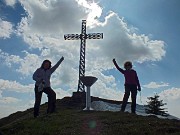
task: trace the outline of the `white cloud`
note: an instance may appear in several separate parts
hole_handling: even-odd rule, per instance
[[[21,1],[22,4],[28,13],[29,14],[28,21],[28,22],[31,26],[31,31],[35,32],[33,33],[48,34],[57,34],[66,31],[77,31],[77,26],[80,26],[80,23],[83,18],[86,19],[88,15],[89,11],[90,12],[88,8],[81,5],[75,0],[69,0],[49,1],[51,0],[46,1],[28,0],[26,1]]]
[[[38,66],[40,67],[41,64],[40,64],[42,61],[40,56],[39,58],[39,56],[35,54],[31,54],[25,51],[24,50],[25,56],[26,57],[22,58],[19,56],[15,55],[11,55],[7,53],[3,52],[0,48],[0,57],[5,65],[6,65],[10,68],[13,68],[14,64],[19,65],[19,68],[15,69],[15,70],[23,75],[26,75],[27,76],[31,74],[36,70],[34,69],[39,67]]]
[[[6,21],[3,21],[0,17],[0,32],[1,30],[0,34],[0,38],[7,39],[5,38],[10,38],[11,33],[12,35],[13,30],[13,26],[10,22]]]
[[[180,111],[179,107],[180,99],[180,88],[172,88],[170,89],[169,89],[162,91],[159,95],[161,99],[162,99],[164,103],[167,103],[167,109],[168,113],[172,114],[173,115],[178,117],[179,119],[180,117]]]
[[[18,103],[20,101],[22,101],[18,99],[13,97],[2,97],[4,98],[0,98],[0,104],[3,104],[1,103],[5,104]]]
[[[32,100],[30,101],[25,101],[10,97],[6,98],[8,97],[5,98],[7,102],[7,99],[13,101],[14,99],[14,102],[10,102],[6,103],[8,102],[5,103],[3,100],[2,103],[0,99],[0,102],[1,109],[0,114],[0,118],[6,117],[7,116],[18,111],[25,111],[25,110],[33,107]]]
[[[12,67],[12,64],[17,63],[15,64],[20,63],[18,62],[22,59],[18,56],[14,55],[9,55],[8,53],[4,52],[0,49],[0,57],[2,60],[3,64],[7,65],[8,67]]]
[[[65,91],[61,89],[57,89],[55,90],[56,94],[56,98],[58,99],[62,99],[64,97],[71,97],[72,95],[72,91]]]
[[[1,103],[1,105],[0,118],[7,117],[7,116],[20,110],[17,106],[13,104],[13,106],[6,105],[2,105]]]
[[[65,55],[69,56],[73,56],[70,60],[76,60],[73,58],[79,55],[79,41],[64,41],[63,34],[70,33],[80,33],[81,23],[81,19],[87,19],[88,15],[92,14],[96,11],[101,15],[103,9],[94,3],[90,4],[85,1],[79,1],[71,0],[69,1],[61,0],[59,1],[22,1],[22,3],[29,15],[27,18],[23,18],[21,22],[18,27],[19,33],[30,46],[34,48],[41,48],[45,47],[49,49],[49,56],[52,56],[53,51],[53,57],[61,52]],[[152,40],[147,36],[134,33],[134,28],[129,28],[126,22],[116,14],[111,11],[107,17],[106,15],[105,22],[99,22],[95,18],[93,23],[89,24],[88,23],[87,32],[104,32],[104,40],[87,40],[87,52],[91,55],[87,57],[87,61],[91,64],[88,60],[93,61],[94,68],[103,69],[105,70],[113,67],[111,61],[114,56],[118,61],[122,63],[126,60],[130,60],[138,62],[151,61],[158,61],[162,59],[165,54],[164,46],[164,42],[160,40]],[[73,12],[73,14],[70,13]],[[69,66],[72,67],[72,65]]]
[[[0,98],[2,98],[2,91],[0,89]],[[1,85],[0,85],[1,88],[3,86]]]
[[[77,1],[79,4],[80,5],[88,9],[85,10],[88,12],[87,20],[86,18],[87,22],[87,25],[91,25],[98,22],[97,20],[100,16],[101,18],[102,11],[103,9],[94,1],[81,0],[77,0]]]
[[[180,101],[180,88],[173,88],[169,89],[162,91],[159,95],[164,99],[168,101],[175,100],[179,99]]]
[[[38,57],[39,56],[35,54],[31,54],[27,52],[26,53],[25,51],[26,55],[20,62],[20,66],[18,70],[17,68],[17,71],[24,75],[29,76],[27,75],[32,75],[32,74],[36,69],[36,67],[37,69],[39,65],[39,67],[41,66],[40,62],[41,64],[40,60],[42,60]]]
[[[159,40],[152,40],[147,36],[143,35],[139,35],[133,32],[132,28],[129,28],[127,23],[121,18],[116,14],[112,12],[110,12],[110,14],[105,18],[105,22],[101,23],[97,25],[92,29],[89,31],[99,32],[103,32],[104,36],[104,40],[98,40],[92,41],[92,47],[92,48],[96,46],[97,50],[95,50],[94,54],[96,53],[97,57],[95,59],[102,57],[103,57],[104,61],[109,61],[113,59],[113,58],[117,58],[118,61],[122,63],[127,60],[129,60],[137,62],[154,61],[158,61],[162,59],[165,54],[164,46],[164,42]]]
[[[123,97],[124,93],[123,95],[123,92],[116,88],[113,89],[112,87],[108,87],[105,83],[99,80],[92,86],[91,91],[92,94],[90,95],[97,97],[108,99],[113,100],[122,101]]]
[[[146,85],[142,85],[146,88],[154,89],[164,87],[166,87],[170,85],[167,83],[162,82],[160,83],[154,82],[150,82],[150,83]]]
[[[2,96],[3,90],[2,90],[4,86],[5,88],[5,84],[2,85],[1,80],[0,81],[0,88],[1,86],[0,95],[0,103],[1,109],[0,114],[0,118],[4,117],[12,113],[13,112],[18,111],[18,103],[22,102],[20,101],[22,100],[12,97],[4,97]]]
[[[19,82],[6,80],[0,79],[0,81],[1,91],[5,91],[3,90],[10,91],[20,92],[23,93],[32,92],[34,88],[34,84],[24,85],[20,84]]]
[[[118,100],[118,101],[122,100],[123,94],[122,90],[123,92],[125,90],[123,90],[118,89],[116,83],[115,84],[115,79],[112,75],[108,76],[102,73],[98,70],[94,70],[93,72],[87,72],[87,75],[94,76],[98,78],[98,79],[91,87],[92,90],[91,91],[92,94],[90,95],[97,97],[106,98],[104,99]]]
[[[18,1],[14,0],[5,0],[6,5],[11,6],[13,7],[16,3]]]

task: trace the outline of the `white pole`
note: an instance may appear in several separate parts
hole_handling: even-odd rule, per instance
[[[83,110],[93,110],[91,107],[91,100],[90,91],[90,87],[88,85],[86,93],[86,108]]]
[[[91,107],[91,99],[90,92],[90,88],[97,80],[97,78],[92,76],[83,76],[85,77],[81,77],[81,81],[84,83],[87,88],[86,93],[86,108],[82,110],[93,110]]]

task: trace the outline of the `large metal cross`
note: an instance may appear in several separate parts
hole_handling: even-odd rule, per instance
[[[80,77],[85,76],[85,53],[86,43],[86,39],[102,39],[103,37],[103,33],[92,33],[86,34],[86,20],[82,20],[82,25],[81,34],[68,34],[64,35],[64,39],[67,40],[79,40],[79,39],[81,40],[80,53],[79,69],[79,76],[78,87],[77,92],[83,92],[85,91],[85,87],[83,83],[80,79]]]

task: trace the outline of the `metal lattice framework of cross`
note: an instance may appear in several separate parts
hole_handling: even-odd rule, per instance
[[[82,25],[81,34],[68,34],[64,35],[64,39],[67,40],[79,40],[79,39],[81,40],[80,49],[80,54],[79,69],[79,76],[78,87],[77,92],[83,92],[85,91],[85,87],[83,83],[80,79],[80,77],[86,76],[85,75],[85,55],[86,43],[86,39],[103,39],[103,33],[92,33],[86,34],[86,20],[82,20]]]

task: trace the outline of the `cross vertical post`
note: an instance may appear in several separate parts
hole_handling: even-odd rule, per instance
[[[79,74],[78,87],[77,92],[84,92],[85,90],[85,86],[81,80],[80,78],[85,76],[85,59],[86,39],[102,39],[103,37],[103,33],[94,33],[86,34],[86,20],[82,20],[82,25],[81,34],[68,34],[64,35],[64,39],[67,40],[79,40],[79,39],[81,40],[80,51],[79,69]]]

